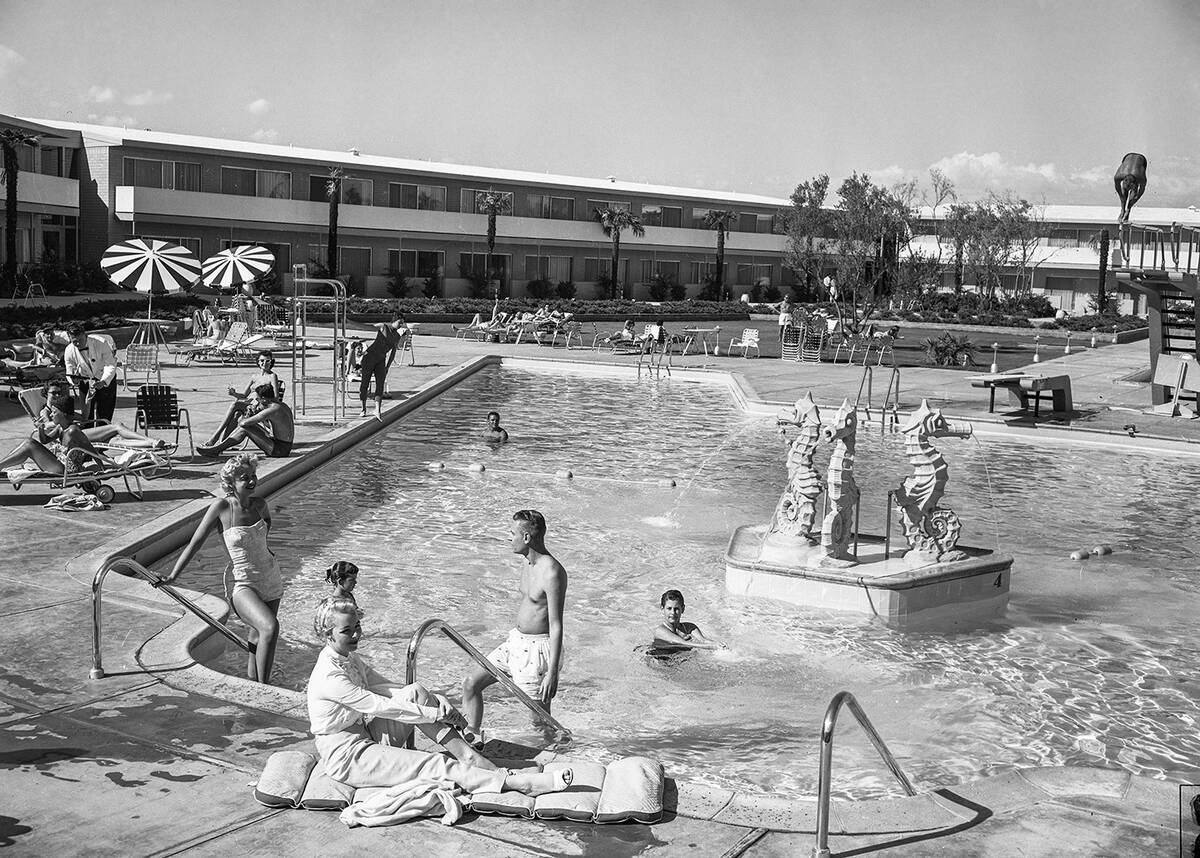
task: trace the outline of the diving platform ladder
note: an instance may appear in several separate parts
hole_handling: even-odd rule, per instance
[[[1158,362],[1161,355],[1200,355],[1200,327],[1197,323],[1197,300],[1200,296],[1200,227],[1176,224],[1168,228],[1127,223],[1121,230],[1122,244],[1119,262],[1112,270],[1117,281],[1128,289],[1146,295],[1149,326],[1149,345],[1152,379],[1152,402],[1159,406],[1173,399],[1174,391],[1170,385],[1159,383]]]
[[[293,290],[291,385],[294,413],[302,418],[308,410],[308,384],[331,385],[332,423],[338,422],[340,409],[342,416],[346,416],[346,372],[343,358],[347,343],[346,326],[348,307],[345,283],[335,279],[308,278],[306,264],[292,265],[293,277]],[[332,307],[332,335],[331,364],[328,374],[324,373],[317,358],[309,359],[307,345],[310,314],[323,314]],[[330,294],[320,294],[322,290],[328,290]]]

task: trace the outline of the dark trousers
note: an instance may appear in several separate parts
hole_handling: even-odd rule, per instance
[[[376,356],[368,352],[363,357],[360,367],[360,400],[365,403],[368,397],[372,376],[375,381],[375,393],[376,399],[382,399],[388,367],[386,356]]]
[[[92,401],[89,413],[82,415],[83,421],[100,420],[111,422],[116,408],[117,389],[115,381],[97,391]],[[86,401],[90,386],[90,381],[80,379],[79,384],[80,393]]]

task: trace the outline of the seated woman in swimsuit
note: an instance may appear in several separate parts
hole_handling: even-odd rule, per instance
[[[21,466],[28,460],[32,460],[41,471],[62,476],[69,469],[72,473],[80,471],[90,464],[95,463],[103,467],[118,467],[116,463],[99,452],[75,421],[75,409],[73,397],[63,394],[52,400],[43,413],[49,422],[38,428],[42,438],[28,438],[0,461],[0,471]]]
[[[167,445],[164,440],[151,438],[117,422],[83,428],[77,423],[78,414],[71,413],[72,427],[81,428],[84,437],[93,444],[110,444],[128,449],[163,450]],[[69,388],[66,381],[50,381],[45,388],[47,405],[34,421],[35,429],[32,437],[43,444],[61,440],[65,430],[56,424],[51,404],[57,400],[62,404],[69,403],[73,410],[73,399],[68,392]]]
[[[63,359],[66,345],[65,334],[60,338],[50,326],[37,331],[32,348],[32,359],[25,361],[18,360],[16,352],[10,349],[11,358],[0,358],[0,366],[7,370],[41,380],[45,380],[64,372]]]
[[[331,596],[318,606],[314,620],[314,634],[324,646],[314,667],[306,690],[311,732],[326,772],[333,779],[355,787],[388,787],[420,780],[450,780],[469,793],[511,790],[534,796],[567,788],[574,778],[570,769],[552,773],[500,769],[469,745],[461,732],[466,724],[465,717],[442,696],[430,693],[420,684],[401,685],[387,679],[368,666],[356,652],[362,633],[361,614],[353,600]],[[412,750],[403,747],[415,726],[452,755]]]
[[[263,351],[257,358],[259,372],[249,380],[244,389],[240,392],[234,387],[228,387],[228,395],[235,397],[235,401],[231,403],[220,426],[210,436],[205,445],[212,446],[225,438],[237,424],[240,418],[248,413],[254,400],[253,395],[255,388],[267,383],[274,387],[277,399],[282,399],[283,386],[281,380],[274,371],[275,360],[272,351]]]
[[[255,645],[248,657],[247,674],[252,681],[269,682],[279,630],[277,618],[283,587],[279,563],[266,542],[271,523],[271,513],[266,500],[253,494],[257,486],[257,458],[249,454],[240,454],[226,463],[220,473],[220,484],[224,496],[212,502],[188,544],[178,558],[170,574],[164,577],[161,584],[176,581],[214,528],[222,535],[230,557],[232,582],[231,602],[236,613],[250,628],[250,639]]]
[[[240,444],[247,439],[270,457],[283,459],[291,455],[295,431],[294,416],[288,405],[275,399],[275,387],[270,384],[262,384],[253,390],[253,400],[247,414],[237,421],[237,428],[215,444],[197,445],[196,452],[203,456],[214,457],[224,451]]]

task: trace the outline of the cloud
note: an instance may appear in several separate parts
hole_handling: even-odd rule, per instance
[[[111,126],[138,126],[139,122],[136,118],[127,114],[108,114],[88,113],[87,118],[88,122],[100,125]]]
[[[115,91],[110,87],[102,87],[94,85],[89,88],[86,98],[90,101],[100,104],[112,102],[116,96]]]
[[[1059,181],[1060,173],[1054,163],[1037,164],[1032,162],[1022,165],[1009,162],[997,151],[977,155],[969,152],[961,152],[941,159],[929,166],[940,170],[949,178],[959,184],[997,190],[1029,184],[1031,180],[1052,183]]]
[[[123,99],[124,103],[131,106],[144,106],[169,102],[173,100],[173,94],[169,92],[159,93],[151,89],[140,93],[136,93]]]
[[[279,133],[276,129],[258,129],[250,135],[252,140],[265,143],[273,143],[278,139]]]
[[[248,104],[246,108],[251,114],[260,115],[266,113],[272,108],[272,103],[263,98],[258,98]]]
[[[25,61],[25,57],[15,50],[4,45],[0,45],[0,79],[4,78],[7,74]]]

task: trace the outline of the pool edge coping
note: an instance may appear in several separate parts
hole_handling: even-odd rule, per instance
[[[282,717],[306,721],[306,702],[302,692],[257,683],[208,668],[193,654],[217,633],[188,612],[135,647],[135,658],[152,676],[184,692],[203,694]],[[1175,787],[1172,782],[1134,775],[1123,769],[1057,766],[1021,769],[948,787],[933,787],[912,797],[871,799],[859,801],[835,799],[831,806],[830,833],[849,834],[844,827],[859,818],[875,827],[871,831],[926,831],[962,824],[966,818],[943,793],[973,793],[972,786],[1018,777],[1024,786],[1013,809],[1029,803],[1029,796],[1055,797],[1032,780],[1041,771],[1069,780],[1073,773],[1090,786],[1114,777],[1125,780],[1122,795],[1136,782]],[[380,419],[352,419],[349,426],[332,425],[312,449],[295,458],[259,461],[264,473],[260,483],[271,495],[385,429],[418,408],[488,366],[564,365],[600,369],[596,374],[627,376],[641,373],[638,368],[619,363],[505,356],[487,353],[463,362],[425,383],[402,401],[391,403]],[[690,818],[780,831],[807,832],[814,830],[816,800],[744,793],[684,780],[674,780],[676,791],[675,813]],[[116,556],[141,556],[150,564],[185,544],[193,529],[186,526],[201,517],[212,498],[197,498],[71,559],[64,568],[70,578],[89,585],[96,569]],[[744,375],[728,369],[673,368],[669,375],[725,387],[741,411],[765,417],[788,404],[761,399]],[[107,582],[112,602],[142,609],[171,604],[164,595],[119,576]],[[220,619],[228,615],[229,605],[218,597],[180,588],[201,607]],[[1055,427],[1056,432],[1109,435],[1104,431]],[[1009,430],[1040,427],[1012,427],[1000,420],[992,421]],[[1070,795],[1110,794],[1078,790]],[[914,813],[926,821],[913,828]],[[1159,439],[1171,446],[1190,443]],[[894,820],[886,810],[889,805],[897,810]],[[1035,433],[1031,439],[1049,440]]]

